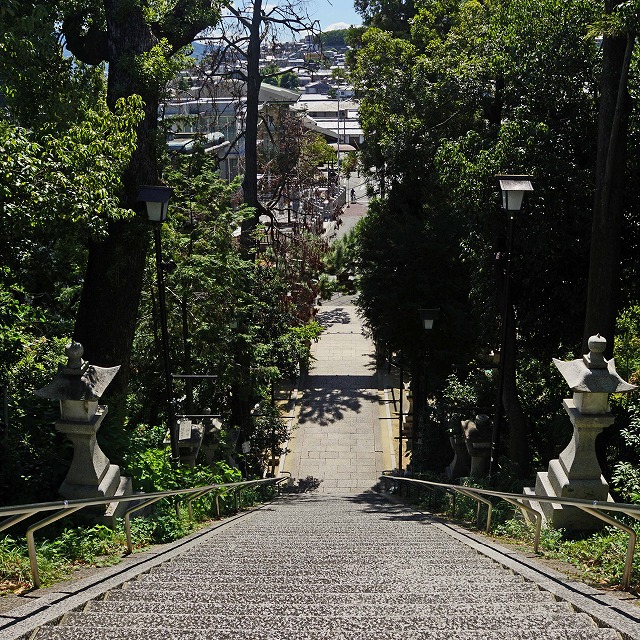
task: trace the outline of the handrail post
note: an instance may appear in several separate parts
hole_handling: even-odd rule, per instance
[[[213,488],[209,488],[205,490],[194,494],[187,499],[188,514],[190,521],[193,521],[193,517],[192,502],[195,500],[205,496],[208,493],[214,490]]]
[[[629,534],[625,564],[621,586],[623,590],[628,591],[630,583],[636,540],[636,533],[632,528],[605,514],[600,513],[599,511],[585,506],[579,506],[580,509],[598,518],[608,524],[624,531]]]
[[[32,576],[33,578],[34,588],[40,588],[41,584],[38,569],[34,533],[38,530],[66,516],[83,508],[85,505],[80,506],[65,508],[35,523],[28,528],[26,534],[26,538]]]
[[[474,495],[473,491],[465,487],[464,489],[461,488],[455,489],[460,493],[475,500],[479,503],[481,502],[487,505],[488,509],[485,531],[487,533],[489,533],[490,529],[492,513],[493,506],[491,502],[487,499]],[[479,509],[477,515],[477,525],[479,529]],[[478,503],[478,510],[480,506]]]
[[[131,534],[130,519],[130,515],[135,512],[145,507],[162,499],[165,496],[159,496],[145,501],[132,507],[125,511],[124,516],[125,532],[126,538],[127,550],[129,554],[133,553],[133,548]]]
[[[503,497],[502,499],[531,515],[535,518],[534,550],[534,553],[539,553],[539,546],[542,522],[542,514],[532,507],[506,497]]]

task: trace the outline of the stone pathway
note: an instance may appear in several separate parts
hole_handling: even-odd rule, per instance
[[[299,425],[290,438],[284,469],[292,474],[293,478],[303,479],[309,476],[322,480],[318,491],[324,493],[357,493],[372,487],[383,470],[390,468],[389,447],[386,421],[380,419],[380,406],[373,343],[363,335],[362,322],[358,317],[351,297],[342,296],[323,306],[316,319],[326,328],[313,350],[314,362],[306,381],[299,417]]]

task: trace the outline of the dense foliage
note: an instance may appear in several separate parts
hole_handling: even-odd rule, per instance
[[[54,499],[69,466],[73,448],[53,427],[59,408],[33,397],[33,391],[49,382],[64,359],[64,346],[72,336],[91,340],[84,354],[94,365],[126,364],[126,375],[115,380],[106,399],[110,409],[98,436],[106,455],[134,480],[134,488],[147,490],[189,481],[206,481],[208,467],[202,467],[195,476],[176,476],[165,451],[166,407],[152,233],[136,194],[139,181],[163,182],[174,187],[169,222],[161,228],[166,283],[170,357],[174,372],[217,375],[217,379],[176,383],[175,395],[181,399],[180,413],[219,414],[222,427],[207,437],[214,464],[228,464],[245,474],[262,473],[273,450],[276,456],[284,438],[273,399],[275,391],[308,364],[310,343],[319,336],[319,327],[310,321],[310,300],[297,291],[290,297],[293,250],[278,258],[250,255],[239,246],[235,231],[255,212],[244,205],[239,181],[228,184],[218,177],[216,158],[197,146],[193,154],[168,157],[157,118],[157,102],[166,84],[185,61],[179,46],[196,25],[214,24],[217,15],[215,2],[188,3],[178,21],[167,3],[129,4],[114,14],[109,3],[87,2],[84,15],[76,2],[40,4],[13,0],[0,6],[0,245],[4,258],[0,273],[0,383],[7,388],[9,425],[0,432],[0,500],[3,504]],[[126,61],[115,54],[117,39],[135,23],[140,27],[135,51]],[[289,170],[303,171],[315,159],[317,139],[304,139]],[[304,292],[310,291],[318,269],[311,264],[294,278]],[[310,241],[300,245],[318,261],[324,247]],[[275,148],[271,160],[284,165],[279,153],[294,157],[290,149]],[[132,346],[121,332],[126,324],[132,324]],[[252,443],[247,457],[239,452],[244,442]],[[92,299],[104,312],[87,306]],[[114,339],[116,348],[104,346]]]
[[[361,102],[360,113],[366,140],[360,154],[363,170],[373,175],[378,197],[359,233],[360,304],[373,337],[390,351],[402,351],[411,365],[418,421],[422,413],[426,430],[442,430],[451,412],[446,390],[451,388],[453,372],[462,386],[474,379],[482,388],[493,375],[488,355],[499,351],[500,312],[503,300],[507,221],[498,206],[495,174],[532,174],[535,188],[515,223],[510,332],[507,337],[506,381],[503,399],[510,430],[501,448],[521,478],[546,464],[565,445],[571,429],[559,403],[564,392],[550,359],[579,354],[584,322],[599,129],[598,117],[603,61],[597,34],[602,34],[603,6],[588,1],[462,2],[434,0],[412,3],[362,0],[356,3],[368,28],[349,33],[358,49],[350,56],[351,76]],[[626,226],[622,232],[623,256],[635,250],[637,180],[625,193]],[[441,315],[426,343],[418,322],[418,308],[441,308]],[[626,262],[621,299],[634,306],[634,266]],[[479,399],[466,418],[483,408],[492,414],[495,401],[479,389],[471,395]],[[610,433],[607,453],[612,463],[621,445]],[[423,463],[440,472],[446,456],[434,456]],[[622,3],[615,14],[619,30],[629,22]],[[635,172],[637,148],[628,147],[628,171]],[[637,80],[634,57],[628,88],[634,98]],[[628,135],[637,136],[633,114]],[[428,380],[424,372],[428,354]]]

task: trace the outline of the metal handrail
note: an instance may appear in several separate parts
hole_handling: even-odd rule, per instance
[[[640,521],[640,506],[626,503],[619,503],[587,500],[583,499],[553,497],[534,494],[527,495],[459,485],[422,480],[400,476],[387,475],[387,471],[379,479],[394,482],[404,482],[410,484],[422,485],[430,489],[437,488],[448,492],[452,491],[471,498],[478,502],[478,510],[481,504],[490,502],[479,496],[488,496],[501,499],[531,514],[536,518],[534,544],[534,551],[538,553],[541,526],[542,522],[542,515],[537,510],[530,506],[530,502],[542,502],[575,507],[629,534],[625,563],[621,585],[622,589],[629,590],[636,540],[636,533],[632,528],[602,512],[607,510],[625,514]],[[485,530],[489,532],[490,528],[492,508],[489,506]]]
[[[116,502],[137,502],[131,507],[124,513],[127,552],[131,553],[133,549],[131,537],[130,518],[131,514],[164,498],[176,496],[190,496],[188,503],[189,518],[192,519],[192,501],[216,490],[216,514],[220,515],[218,497],[229,490],[233,491],[235,507],[237,511],[237,492],[252,486],[273,484],[279,487],[280,483],[288,481],[289,477],[279,477],[245,481],[234,483],[226,483],[124,496],[116,496],[101,498],[92,498],[28,504],[0,508],[0,518],[5,517],[0,523],[0,532],[5,530],[38,513],[50,511],[56,512],[33,524],[27,529],[26,536],[29,557],[34,588],[39,588],[41,584],[38,569],[34,536],[36,531],[81,509],[93,506],[102,506]]]

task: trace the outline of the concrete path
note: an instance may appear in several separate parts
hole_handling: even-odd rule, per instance
[[[341,296],[322,306],[316,319],[326,328],[312,352],[315,360],[307,379],[300,409],[298,428],[293,431],[283,469],[290,472],[294,478],[303,479],[309,476],[322,480],[318,491],[324,493],[357,493],[372,487],[383,470],[390,468],[388,428],[386,421],[381,419],[373,343],[363,335],[362,323],[350,297]]]

